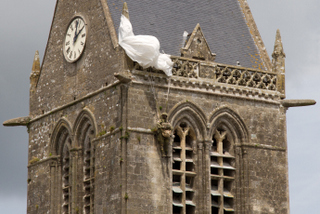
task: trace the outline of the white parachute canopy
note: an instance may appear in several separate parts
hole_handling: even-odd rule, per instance
[[[134,35],[133,32],[131,23],[128,18],[121,14],[121,20],[119,30],[119,44],[125,51],[128,56],[134,61],[138,62],[142,67],[146,68],[152,66],[159,70],[162,70],[168,77],[172,76],[172,69],[173,63],[171,59],[170,60],[170,55],[160,53],[159,48],[160,50],[160,42],[156,37],[148,35]]]

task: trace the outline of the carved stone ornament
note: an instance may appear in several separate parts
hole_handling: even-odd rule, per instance
[[[156,132],[157,142],[160,144],[162,156],[165,157],[168,155],[168,147],[170,143],[170,138],[172,134],[172,129],[173,129],[170,123],[168,122],[167,121],[167,115],[166,113],[162,113],[161,117],[158,123],[157,124],[157,134]]]

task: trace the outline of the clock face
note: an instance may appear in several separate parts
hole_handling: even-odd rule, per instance
[[[63,51],[65,59],[69,62],[74,62],[78,60],[82,53],[83,53],[86,41],[86,35],[87,31],[85,22],[84,21],[81,17],[75,17],[71,22],[68,27],[66,34],[65,39],[63,46]]]

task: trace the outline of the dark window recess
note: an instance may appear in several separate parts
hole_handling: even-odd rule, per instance
[[[193,157],[193,151],[191,151],[187,150],[186,153],[186,159],[192,159]]]
[[[179,149],[174,149],[172,154],[173,158],[180,158],[181,156],[181,150]]]
[[[192,136],[187,135],[186,138],[186,147],[191,148],[192,148],[192,141],[193,141],[191,137]]]
[[[191,214],[195,213],[195,206],[191,205],[186,205],[186,214]]]
[[[186,176],[186,187],[192,188],[193,184],[193,177]]]
[[[223,153],[231,151],[230,150],[230,148],[231,146],[229,141],[225,139],[224,141],[223,139]]]
[[[234,177],[234,170],[223,169],[225,170],[223,170],[224,176],[233,177]]]
[[[211,156],[211,163],[217,163],[218,161],[217,157],[215,156]]]
[[[173,191],[173,202],[175,203],[179,203],[179,205],[182,201],[182,194],[180,193],[174,193]]]
[[[212,210],[212,214],[219,214],[219,208],[215,207],[211,207],[213,208],[210,210]]]
[[[186,200],[192,200],[194,195],[194,192],[190,191],[186,191]]]
[[[220,203],[220,196],[211,196],[212,200],[212,205],[215,206],[219,205]]]
[[[233,183],[232,181],[224,181],[223,186],[224,184],[224,189],[228,191],[231,191]]]
[[[181,214],[182,208],[181,207],[173,206],[173,214]]]
[[[174,133],[175,138],[174,136],[174,143],[178,143],[180,146],[180,143],[181,141],[179,136],[178,135],[176,131]]]
[[[194,171],[194,163],[192,162],[186,162],[186,171]]]
[[[219,184],[219,180],[215,180],[213,179],[212,178],[211,183],[212,190],[217,190]]]
[[[173,175],[173,183],[179,183],[180,185],[181,181],[181,176],[179,175]]]
[[[215,139],[213,137],[212,141],[213,139],[212,147],[212,151],[217,152],[217,143]]]
[[[219,175],[219,172],[217,168],[215,168],[211,167],[211,174],[214,175]]]
[[[172,165],[172,169],[179,170],[181,169],[181,162],[179,161],[174,161],[174,163]]]

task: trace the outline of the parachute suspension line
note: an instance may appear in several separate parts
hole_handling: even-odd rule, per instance
[[[167,78],[168,82],[168,90],[166,96],[166,112],[168,112],[168,102],[170,90],[171,82],[171,77],[169,77]]]
[[[160,116],[158,106],[157,98],[157,94],[154,84],[155,80],[154,82],[154,78],[151,74],[148,78],[150,86],[151,92],[153,94],[155,102],[157,115],[157,119],[159,120]]]

